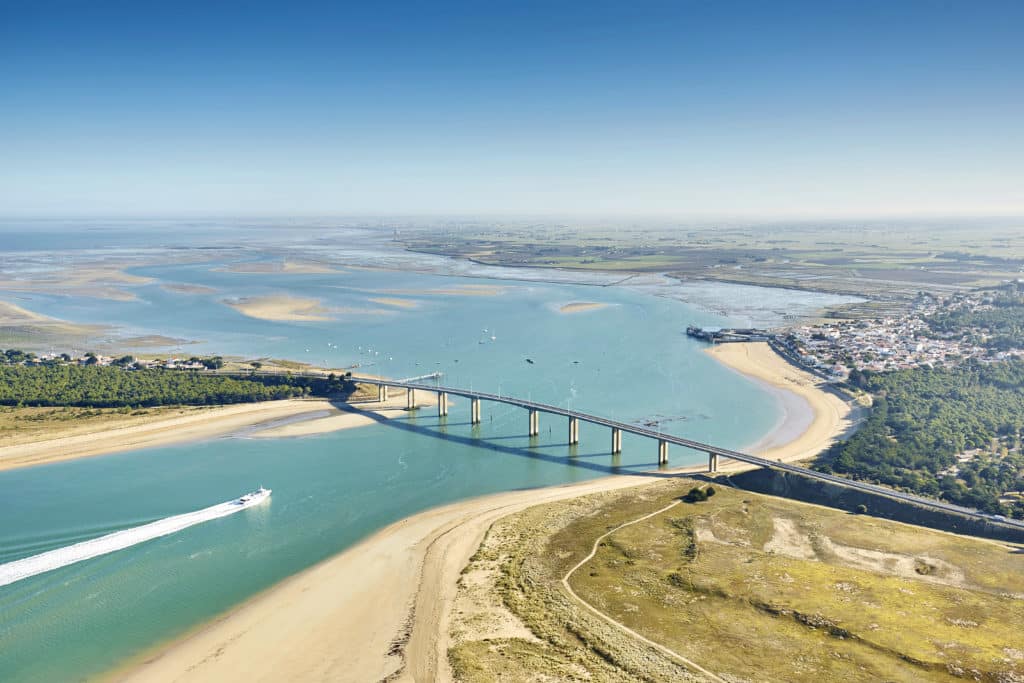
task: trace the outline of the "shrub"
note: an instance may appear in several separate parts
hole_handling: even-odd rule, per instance
[[[694,486],[686,495],[684,498],[685,501],[690,503],[708,500],[707,499],[707,495],[704,490]]]

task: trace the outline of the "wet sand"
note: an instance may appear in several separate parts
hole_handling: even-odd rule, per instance
[[[269,296],[234,299],[225,300],[224,303],[239,312],[251,318],[274,321],[328,321],[333,319],[330,310],[322,306],[320,300],[281,294]]]
[[[571,314],[600,309],[610,305],[606,303],[586,302],[571,302],[560,307],[559,312],[563,314]]]

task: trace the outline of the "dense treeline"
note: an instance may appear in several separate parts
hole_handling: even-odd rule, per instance
[[[996,500],[1003,492],[1024,490],[1024,456],[1020,453],[1024,425],[1024,361],[1002,363],[971,364],[949,369],[915,369],[879,374],[851,373],[851,383],[874,394],[875,404],[863,427],[848,440],[835,444],[824,456],[818,468],[911,490],[994,513],[1024,517],[1024,504],[1006,510]],[[972,449],[981,449],[982,453],[970,462],[958,463],[956,455]],[[955,465],[959,469],[955,474],[947,470]]]
[[[334,394],[343,389],[342,381],[334,378],[298,378],[286,376],[252,376],[239,378],[193,371],[159,370],[125,370],[117,367],[68,365],[36,366],[0,365],[0,405],[100,407],[145,407],[165,405],[210,405],[271,400],[310,395],[323,396]]]
[[[982,301],[991,308],[966,307],[938,313],[925,319],[933,332],[939,335],[957,335],[966,330],[978,330],[983,332],[984,336],[974,341],[988,348],[1001,351],[1020,347],[1024,338],[1024,290],[1019,283],[1010,283],[995,290]]]

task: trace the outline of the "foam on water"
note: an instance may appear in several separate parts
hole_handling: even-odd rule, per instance
[[[233,514],[252,506],[251,504],[241,504],[233,500],[195,511],[162,519],[151,523],[115,532],[96,538],[0,565],[0,587],[17,581],[136,545],[151,540],[174,533],[198,524]]]

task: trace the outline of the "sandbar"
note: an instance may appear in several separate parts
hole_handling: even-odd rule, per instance
[[[571,314],[594,310],[595,310],[607,307],[610,304],[595,302],[572,302],[564,305],[559,308],[559,312],[563,314]]]
[[[463,284],[452,287],[417,290],[395,289],[383,290],[382,293],[401,296],[406,295],[414,295],[423,296],[427,295],[444,296],[498,296],[507,290],[507,287],[498,285]]]
[[[414,300],[401,298],[389,297],[375,297],[368,300],[378,304],[407,309],[417,308],[420,304],[420,302]]]
[[[15,304],[4,301],[0,301],[0,325],[21,325],[37,323],[49,323],[60,322],[55,319],[44,316],[21,307]]]
[[[194,295],[213,294],[217,292],[217,289],[207,286],[188,283],[166,283],[161,285],[162,289],[175,293]]]
[[[274,321],[328,321],[333,319],[330,314],[331,310],[322,306],[319,300],[310,298],[296,297],[283,294],[257,297],[247,297],[235,299],[227,299],[222,302],[246,316],[258,319]]]
[[[123,287],[147,284],[153,282],[151,278],[124,273],[121,264],[101,263],[81,264],[29,273],[17,278],[0,278],[0,292],[34,292],[64,295],[74,291],[75,295],[121,301],[130,301],[136,299],[135,294]]]
[[[320,274],[344,272],[325,264],[313,261],[290,260],[286,259],[280,262],[265,262],[267,261],[235,263],[213,269],[222,272],[229,272],[243,274]]]
[[[0,341],[8,340],[6,346],[25,348],[39,348],[49,345],[58,340],[73,340],[80,342],[87,338],[105,331],[102,325],[88,325],[69,322],[39,314],[12,303],[0,300]],[[20,337],[31,339],[36,343],[22,343]]]

